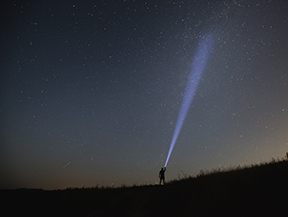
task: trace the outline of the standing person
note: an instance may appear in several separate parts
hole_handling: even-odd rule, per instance
[[[163,186],[165,183],[165,175],[164,174],[166,170],[166,167],[163,168],[162,167],[159,173],[160,182],[159,185],[161,185],[161,181],[163,180]]]

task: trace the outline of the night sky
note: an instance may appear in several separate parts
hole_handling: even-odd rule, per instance
[[[54,189],[70,187],[114,186],[152,184],[159,182],[158,173],[166,160],[186,85],[188,76],[193,66],[193,59],[202,40],[207,37],[213,38],[213,44],[203,74],[167,167],[166,180],[176,179],[184,174],[195,176],[201,170],[249,165],[284,157],[288,148],[288,1],[211,1],[128,1],[87,1],[53,0],[48,1],[7,1],[1,5],[0,62],[0,188],[33,188]]]

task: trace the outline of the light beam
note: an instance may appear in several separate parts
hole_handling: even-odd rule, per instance
[[[194,58],[193,64],[189,75],[185,91],[183,98],[181,107],[179,111],[177,122],[174,131],[169,150],[165,164],[164,168],[165,167],[167,166],[169,159],[175,145],[177,139],[181,130],[183,123],[186,117],[187,113],[195,95],[196,90],[207,62],[209,55],[213,45],[213,40],[212,36],[207,35],[209,36],[205,36],[199,44],[198,50]]]

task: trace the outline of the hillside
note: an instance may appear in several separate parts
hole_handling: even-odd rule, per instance
[[[213,173],[171,182],[164,186],[140,186],[116,188],[94,188],[72,189],[49,191],[28,189],[8,190],[0,190],[1,196],[4,202],[2,212],[9,213],[9,216],[23,215],[36,216],[150,216],[241,216],[286,216],[288,212],[287,186],[288,182],[288,161],[279,161],[230,171]]]

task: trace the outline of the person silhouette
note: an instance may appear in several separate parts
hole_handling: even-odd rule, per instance
[[[160,180],[159,185],[161,185],[161,181],[163,180],[163,186],[165,183],[165,175],[164,174],[166,170],[166,167],[163,168],[162,167],[159,173],[159,176]]]

